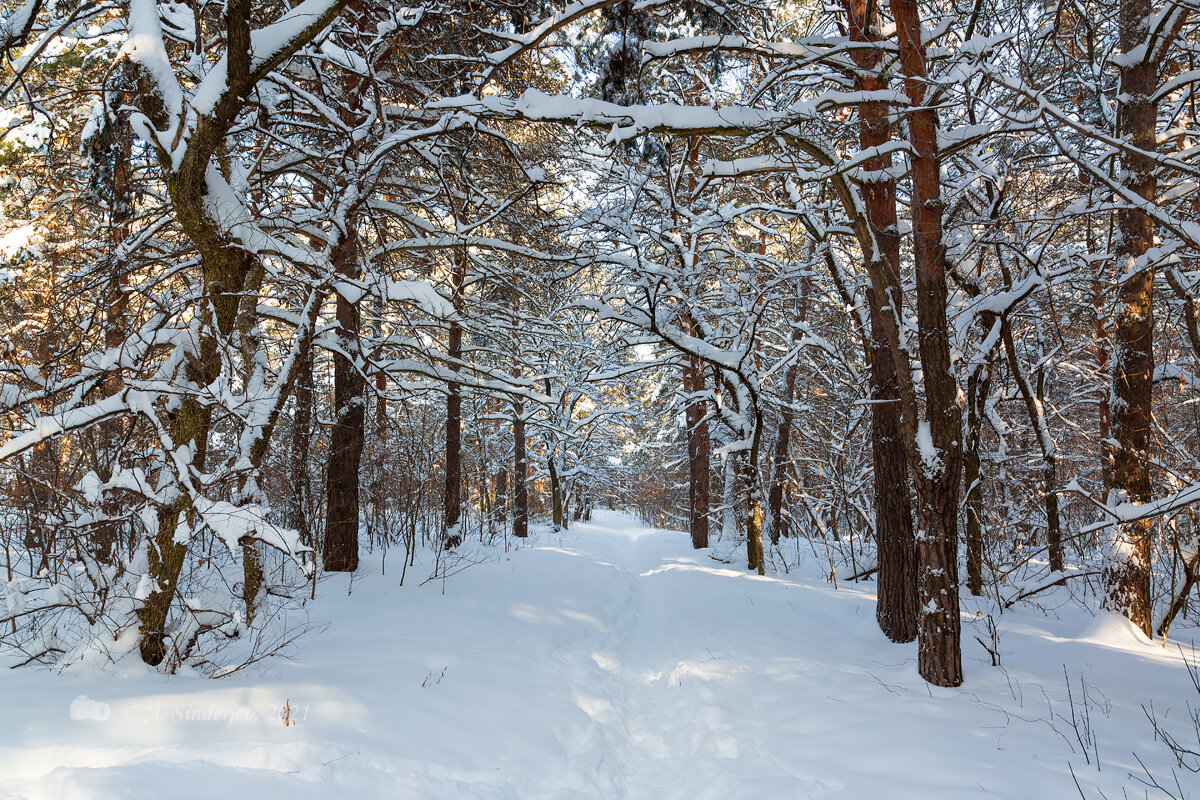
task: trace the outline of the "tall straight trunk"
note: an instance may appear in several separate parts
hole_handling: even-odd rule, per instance
[[[972,371],[968,379],[967,405],[968,417],[964,456],[965,509],[966,514],[967,584],[969,591],[976,596],[982,595],[983,583],[983,531],[982,527],[983,491],[980,458],[981,435],[984,411],[990,380],[990,365]]]
[[[699,358],[689,355],[684,366],[684,391],[688,398],[685,414],[689,460],[689,527],[693,548],[701,549],[709,546],[710,469],[711,447],[706,412],[703,402],[696,397],[706,388]]]
[[[552,510],[552,523],[555,528],[565,527],[563,495],[554,452],[552,450],[547,457],[548,468],[551,488]]]
[[[507,520],[509,507],[509,474],[507,466],[502,464],[495,473],[493,480],[494,497],[493,508],[494,519],[500,522]]]
[[[747,539],[748,568],[760,575],[765,574],[765,565],[763,541],[763,513],[762,494],[758,471],[763,419],[761,409],[756,408],[753,415],[753,420],[755,427],[751,437],[751,449],[742,463],[743,469],[743,480],[746,484],[747,498],[747,523],[746,527]]]
[[[875,255],[887,289],[883,297],[872,284],[867,291],[870,325],[869,353],[872,421],[871,435],[879,577],[878,582],[877,620],[882,632],[894,642],[915,640],[918,630],[917,576],[909,475],[897,371],[908,368],[907,362],[898,365],[887,338],[884,314],[899,320],[903,298],[900,277],[900,241],[897,216],[896,183],[890,172],[892,156],[872,157],[863,166],[871,180],[863,180],[862,189],[866,217],[877,245]],[[873,102],[858,105],[860,147],[864,150],[885,145],[893,139],[889,103]],[[872,0],[846,0],[851,41],[881,42],[879,10]],[[888,82],[879,73],[882,57],[880,50],[864,49],[855,52],[857,91],[886,91]]]
[[[525,422],[522,403],[514,403],[513,415],[514,462],[513,479],[513,535],[521,539],[528,535],[528,485],[527,481],[528,467],[526,448]]]
[[[334,352],[334,372],[333,423],[326,487],[327,500],[323,563],[327,571],[353,571],[357,569],[359,558],[359,513],[360,467],[365,438],[364,434],[366,411],[366,382],[352,359]],[[339,294],[336,301],[336,318],[339,328],[338,336],[341,349],[346,353],[356,353],[359,347],[360,315],[358,307]],[[358,276],[357,249],[357,234],[352,226],[333,254],[333,266],[337,275],[353,278]]]
[[[308,517],[311,507],[309,477],[309,447],[311,432],[314,397],[313,382],[313,353],[310,339],[305,344],[297,370],[294,392],[295,409],[294,413],[290,454],[291,490],[287,511],[287,526],[299,532],[302,542],[311,546],[311,528]]]
[[[1119,281],[1117,310],[1113,334],[1113,371],[1112,436],[1114,440],[1112,486],[1122,499],[1139,504],[1152,500],[1152,484],[1149,470],[1153,367],[1153,290],[1156,266],[1147,254],[1154,244],[1155,225],[1150,215],[1140,208],[1122,207],[1117,213],[1116,269]],[[1155,14],[1151,0],[1121,0],[1119,11],[1119,36],[1122,53],[1130,54],[1121,63],[1118,102],[1119,136],[1130,148],[1121,152],[1121,182],[1126,190],[1151,205],[1156,199],[1157,184],[1153,157],[1156,150],[1158,53],[1164,48],[1161,44],[1147,45],[1147,22]],[[1112,547],[1104,569],[1104,608],[1122,613],[1148,636],[1152,636],[1151,584],[1151,521],[1146,519],[1114,526]]]
[[[946,255],[942,232],[943,202],[940,195],[940,162],[937,144],[938,121],[936,108],[926,103],[927,82],[926,55],[917,0],[888,0],[896,25],[900,64],[912,108],[908,113],[911,155],[913,242],[915,259],[919,350],[925,385],[925,415],[918,428],[917,446],[921,465],[915,476],[919,530],[916,536],[918,601],[918,665],[921,676],[934,685],[956,686],[962,683],[957,543],[958,497],[961,476],[962,430],[956,383],[951,362],[947,316]]]
[[[133,135],[126,114],[118,114],[117,120],[111,123],[106,134],[111,139],[112,170],[110,222],[114,249],[120,247],[129,235],[129,220],[132,215],[131,164]],[[131,293],[121,283],[123,265],[114,264],[105,293],[105,316],[104,336],[106,349],[111,352],[121,347],[128,333],[125,318]],[[98,473],[102,481],[108,482],[118,466],[117,455],[126,423],[116,418],[100,423],[101,451]],[[103,509],[107,518],[97,527],[94,545],[96,557],[102,562],[111,563],[118,555],[120,523],[109,517],[117,512],[118,506],[114,501],[105,501]],[[105,393],[110,396],[117,394],[124,384],[120,369],[114,368],[105,379]],[[127,81],[127,68],[120,68],[119,81]]]
[[[685,419],[687,427],[687,439],[689,474],[689,531],[694,549],[705,549],[709,543],[709,525],[711,466],[711,447],[706,404],[700,397],[706,388],[702,360],[697,356],[688,354],[685,358],[683,376],[684,392],[686,396]],[[696,196],[699,158],[704,141],[704,137],[688,137],[685,159],[686,180],[685,185],[687,202],[692,202]],[[699,81],[693,81],[693,93],[702,90]],[[678,229],[683,223],[676,212],[674,223]],[[688,246],[694,246],[694,239]]]
[[[445,451],[444,524],[446,537],[452,535],[461,518],[462,504],[462,403],[461,384],[452,381],[448,385]],[[447,354],[450,369],[455,372],[460,371],[463,352],[462,341],[463,329],[455,319],[449,325]],[[466,275],[466,254],[456,251],[454,255],[454,270],[452,274],[453,305],[457,314],[464,306],[462,293]]]
[[[524,412],[523,404],[518,400],[513,402],[513,443],[514,451],[513,474],[513,535],[519,538],[525,538],[528,534],[528,469]],[[519,326],[520,316],[520,292],[514,287],[512,291],[512,375],[514,379],[521,379]]]
[[[770,524],[769,538],[772,544],[778,544],[780,537],[790,535],[783,512],[783,499],[787,481],[791,430],[794,422],[793,406],[799,372],[799,357],[796,361],[789,365],[785,377],[783,405],[774,448],[772,483],[768,498],[768,517]],[[801,281],[800,296],[796,318],[802,323],[807,321],[808,303],[812,280],[806,276]],[[791,339],[792,345],[797,345],[804,335],[801,327],[794,327]]]
[[[1113,454],[1109,441],[1111,437],[1111,392],[1108,384],[1109,360],[1110,352],[1106,325],[1104,267],[1101,259],[1091,259],[1091,279],[1093,323],[1092,348],[1098,375],[1106,377],[1097,405],[1098,423],[1102,457],[1102,480],[1105,497],[1112,488]],[[1092,216],[1089,212],[1084,218],[1087,253],[1089,257],[1098,251]],[[1089,207],[1092,203],[1093,188],[1090,178],[1085,178],[1089,189]],[[1080,175],[1085,175],[1081,168]]]

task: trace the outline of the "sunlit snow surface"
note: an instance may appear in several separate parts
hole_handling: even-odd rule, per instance
[[[221,798],[688,798],[1041,798],[1077,796],[1071,766],[1088,797],[1143,794],[1135,752],[1158,777],[1169,780],[1172,760],[1155,738],[1140,705],[1152,703],[1165,725],[1186,736],[1184,701],[1198,702],[1176,650],[1140,641],[1121,620],[1097,619],[1068,605],[1049,617],[1029,609],[1008,612],[1000,621],[1000,669],[973,637],[982,632],[964,611],[965,686],[954,690],[927,687],[916,675],[915,646],[887,643],[874,622],[873,583],[839,587],[795,574],[761,578],[692,550],[685,534],[647,530],[616,514],[598,514],[596,522],[559,534],[543,531],[525,547],[440,582],[399,587],[399,569],[368,559],[349,596],[344,576],[323,582],[315,611],[329,626],[304,638],[287,659],[222,680],[162,676],[127,663],[107,672],[4,670],[0,680],[0,798]],[[1072,725],[1066,680],[1070,679],[1077,723],[1087,714],[1094,742]],[[294,725],[282,724],[285,701]]]

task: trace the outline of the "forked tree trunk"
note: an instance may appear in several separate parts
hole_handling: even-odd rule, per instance
[[[917,637],[917,576],[907,456],[902,425],[897,369],[908,369],[908,363],[897,364],[887,338],[884,314],[899,320],[903,298],[900,280],[900,241],[897,216],[896,183],[890,172],[892,156],[871,158],[863,165],[871,179],[862,183],[865,214],[877,246],[875,254],[887,288],[882,297],[872,284],[867,291],[870,325],[870,372],[872,424],[871,432],[879,577],[876,621],[886,636],[894,642],[909,642]],[[864,150],[885,146],[893,138],[890,103],[875,102],[858,105],[860,147]],[[880,13],[872,0],[846,0],[851,41],[882,42]],[[886,91],[887,81],[879,75],[882,51],[864,49],[855,51],[856,91]]]
[[[185,366],[186,381],[195,389],[211,385],[221,374],[222,366],[217,337],[227,341],[234,331],[239,306],[240,290],[252,265],[250,256],[220,240],[215,230],[204,228],[200,222],[191,238],[201,243],[201,266],[208,300],[202,334],[195,353]],[[187,495],[181,492],[178,500],[158,511],[158,529],[147,555],[148,573],[155,585],[137,613],[140,623],[140,655],[146,664],[157,667],[167,656],[165,633],[167,617],[176,593],[188,549],[187,540],[178,541],[175,533],[183,517],[188,525],[195,521]],[[213,406],[201,401],[195,392],[183,394],[177,409],[169,416],[169,434],[176,447],[190,447],[190,468],[199,474],[205,470]],[[172,198],[178,206],[193,202],[200,207],[201,197],[190,198],[188,190],[199,191],[196,186],[180,187],[176,186]]]

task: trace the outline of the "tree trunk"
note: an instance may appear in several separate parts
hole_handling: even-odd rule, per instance
[[[705,389],[703,372],[698,358],[690,355],[685,362],[683,379],[685,396],[687,396],[685,418],[687,426],[687,440],[689,459],[689,527],[693,549],[707,548],[709,544],[710,466],[711,447],[706,410],[703,402],[695,397]]]
[[[1113,486],[1119,499],[1142,504],[1152,499],[1152,485],[1149,470],[1153,368],[1153,290],[1156,265],[1146,256],[1154,244],[1155,225],[1150,215],[1140,208],[1124,207],[1117,211],[1116,269],[1119,282],[1117,310],[1114,328],[1112,435],[1115,442],[1113,457]],[[1119,137],[1131,148],[1121,152],[1121,181],[1127,191],[1150,204],[1155,203],[1157,187],[1153,158],[1145,154],[1156,153],[1157,105],[1154,97],[1157,86],[1158,61],[1154,53],[1165,48],[1160,43],[1136,59],[1128,56],[1121,63],[1118,102]],[[1104,569],[1104,608],[1122,613],[1148,636],[1153,636],[1151,601],[1151,519],[1114,526],[1111,550]],[[1147,22],[1155,13],[1151,0],[1121,0],[1119,14],[1119,34],[1122,53],[1132,54],[1146,46]]]
[[[519,538],[525,538],[528,534],[528,489],[527,478],[528,470],[526,450],[525,423],[522,404],[514,402],[513,417],[514,459],[513,482],[513,535]]]
[[[563,500],[562,491],[556,464],[555,454],[551,451],[547,459],[551,487],[552,509],[552,524],[556,529],[564,527]]]
[[[783,500],[787,479],[789,460],[790,436],[794,420],[793,406],[799,369],[799,354],[786,371],[783,403],[774,449],[772,483],[768,499],[768,518],[770,522],[769,538],[772,544],[778,545],[781,536],[790,535],[783,512]],[[800,323],[807,322],[808,300],[812,280],[806,276],[801,279],[800,297],[797,318]],[[803,333],[801,327],[794,327],[791,339],[793,347],[802,340]]]
[[[333,424],[326,486],[327,500],[323,560],[325,571],[356,571],[359,559],[359,471],[364,443],[366,381],[351,359],[334,352],[334,373]],[[359,309],[339,294],[336,301],[336,317],[339,327],[338,339],[342,350],[350,354],[358,353],[360,320]],[[352,278],[357,277],[357,234],[352,226],[333,255],[333,266],[336,274]]]
[[[528,537],[528,466],[526,450],[526,440],[523,404],[518,400],[513,401],[513,441],[514,453],[513,476],[513,536],[520,538]],[[512,311],[511,330],[513,351],[512,360],[512,375],[515,380],[521,378],[519,325],[520,317],[520,292],[514,287],[512,291]]]
[[[454,536],[461,517],[462,505],[462,406],[461,385],[451,381],[448,386],[445,449],[444,525],[444,536]],[[461,369],[462,349],[462,327],[457,321],[453,320],[449,324],[447,357],[450,369],[456,373]],[[452,277],[453,305],[456,312],[461,312],[463,305],[462,293],[466,275],[466,255],[456,250],[454,257],[454,271]]]
[[[966,486],[965,509],[966,513],[967,585],[970,592],[976,596],[982,595],[983,581],[983,532],[982,528],[983,490],[980,466],[980,450],[984,404],[987,398],[990,379],[990,368],[981,367],[971,372],[968,381],[968,418],[964,456],[964,482]]]
[[[216,231],[200,229],[191,237],[201,243],[201,266],[207,300],[202,334],[196,351],[185,367],[185,378],[192,389],[211,385],[221,375],[222,365],[217,336],[227,340],[234,331],[239,307],[239,294],[251,265],[247,253],[223,244],[215,245]],[[188,548],[187,539],[177,540],[176,534],[181,518],[186,515],[189,526],[195,521],[187,493],[181,492],[178,500],[158,512],[158,529],[148,553],[147,568],[154,587],[137,612],[140,623],[140,655],[146,664],[157,667],[166,657],[165,630],[170,607],[174,599]],[[177,409],[169,413],[168,425],[172,443],[177,447],[190,447],[190,471],[204,472],[213,407],[201,401],[195,392],[183,394]],[[172,194],[176,206],[184,206],[192,198],[178,198]]]
[[[753,416],[755,428],[751,437],[751,448],[747,458],[743,462],[743,479],[746,485],[747,497],[747,544],[748,568],[760,575],[765,574],[765,564],[763,542],[763,518],[762,495],[758,472],[758,468],[763,420],[761,409],[756,409]]]
[[[917,637],[917,574],[907,456],[902,421],[897,369],[908,369],[907,363],[898,364],[888,342],[884,314],[899,320],[903,298],[900,279],[900,240],[897,217],[896,182],[888,171],[892,164],[891,155],[869,159],[863,167],[873,179],[862,183],[865,214],[878,248],[874,253],[888,289],[883,297],[872,285],[866,290],[871,324],[869,352],[872,423],[871,432],[879,577],[876,621],[886,636],[894,642],[910,642]],[[864,150],[885,145],[893,139],[889,104],[877,102],[858,105],[860,147]],[[846,0],[851,41],[881,42],[881,18],[874,3],[867,0]],[[878,91],[887,89],[887,80],[879,75],[881,50],[856,50],[856,91]]]
[[[1061,571],[1063,567],[1061,532],[1058,508],[1056,450],[1043,411],[1044,381],[1043,367],[1039,367],[1038,383],[1036,390],[1029,382],[1018,360],[1010,324],[1005,316],[1001,321],[1001,334],[1010,370],[1020,392],[1037,439],[1042,456],[1043,486],[1043,500],[1047,522],[1047,534],[1049,565],[1052,571]]]
[[[300,533],[301,541],[311,546],[311,528],[308,517],[310,510],[309,459],[309,445],[311,433],[314,396],[313,385],[313,353],[310,339],[305,345],[300,361],[294,391],[295,410],[293,420],[290,461],[291,489],[287,512],[287,525]]]
[[[937,145],[938,122],[936,107],[927,104],[926,54],[917,0],[888,0],[896,23],[900,63],[912,109],[908,115],[911,150],[913,241],[915,259],[920,358],[925,380],[925,419],[919,424],[917,445],[922,468],[915,474],[919,531],[916,537],[918,573],[918,665],[921,676],[934,685],[956,686],[962,683],[957,544],[958,492],[961,478],[962,430],[956,383],[951,362],[947,316],[946,256],[942,233],[943,202],[940,195],[940,162]]]

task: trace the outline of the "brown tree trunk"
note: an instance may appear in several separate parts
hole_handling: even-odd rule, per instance
[[[1047,535],[1049,566],[1052,571],[1062,571],[1063,560],[1057,491],[1057,462],[1056,451],[1044,415],[1043,405],[1044,387],[1044,375],[1040,366],[1036,391],[1030,384],[1018,360],[1010,324],[1006,318],[1001,318],[1001,334],[1011,373],[1022,397],[1042,454],[1043,488],[1043,499],[1047,521]]]
[[[521,539],[528,535],[528,485],[527,481],[528,467],[526,448],[525,421],[523,415],[523,407],[521,403],[514,403],[513,416],[514,462],[513,491],[513,535]]]
[[[461,519],[462,506],[462,405],[461,384],[451,381],[448,386],[445,450],[444,536],[452,536]],[[450,370],[460,372],[463,352],[462,343],[463,328],[455,319],[449,324],[447,353]],[[456,250],[454,257],[454,270],[452,278],[453,305],[456,313],[462,312],[463,304],[462,292],[466,276],[466,255]]]
[[[980,466],[980,451],[984,405],[986,401],[990,379],[990,368],[981,367],[972,372],[968,380],[968,419],[964,452],[964,482],[966,487],[965,508],[966,513],[967,585],[970,592],[976,596],[982,595],[983,581],[983,532],[982,528],[983,494],[982,478]]]
[[[685,416],[687,427],[687,442],[689,458],[689,528],[694,550],[709,547],[710,465],[711,447],[706,410],[703,402],[695,397],[705,389],[704,377],[699,359],[690,355],[685,361],[683,378],[685,395],[687,396]]]
[[[787,480],[789,460],[790,436],[794,420],[793,405],[799,369],[799,356],[786,370],[783,403],[773,457],[773,470],[772,483],[768,498],[768,517],[770,522],[769,539],[776,546],[782,536],[790,535],[783,512],[783,501]],[[801,279],[799,306],[796,319],[802,323],[807,321],[808,303],[812,280],[807,276]],[[791,340],[793,346],[800,342],[803,336],[802,329],[797,327],[793,329]]]
[[[334,373],[333,424],[326,486],[327,500],[323,563],[327,571],[353,571],[357,569],[359,558],[359,471],[364,443],[366,382],[350,357],[334,352]],[[357,353],[359,346],[360,315],[358,308],[339,294],[336,301],[336,317],[339,327],[339,343],[342,350],[349,354]],[[332,256],[335,274],[352,278],[357,277],[357,234],[352,226]]]
[[[758,472],[763,421],[761,409],[757,408],[757,397],[753,418],[755,427],[751,440],[751,449],[742,463],[744,480],[747,493],[747,523],[746,527],[747,541],[748,568],[760,575],[765,574],[765,563],[763,543],[763,516],[762,495]]]
[[[895,179],[885,171],[893,162],[890,156],[870,159],[864,166],[873,180],[864,181],[862,190],[867,220],[877,244],[875,255],[889,294],[882,297],[872,284],[867,291],[871,331],[869,354],[872,404],[872,455],[874,474],[876,533],[879,566],[877,620],[884,634],[897,643],[911,641],[917,637],[917,574],[907,456],[901,414],[897,369],[908,369],[907,363],[898,365],[888,342],[884,314],[898,320],[903,305],[900,279],[900,252]],[[863,150],[884,145],[893,139],[889,104],[876,102],[859,104],[860,146]],[[871,0],[846,0],[852,41],[881,42],[881,16]],[[887,89],[887,81],[879,75],[881,51],[856,50],[856,90],[877,91]]]
[[[111,137],[113,158],[111,210],[112,244],[115,249],[125,241],[129,233],[128,221],[132,215],[131,162],[133,133],[128,124],[127,114],[118,114],[117,120],[111,123],[107,136]],[[123,266],[114,264],[108,285],[105,290],[105,348],[111,352],[122,347],[128,333],[125,317],[131,293],[122,285]],[[102,481],[108,482],[118,466],[117,458],[126,423],[117,417],[100,423],[101,455],[98,473]],[[114,519],[107,518],[96,528],[95,555],[102,562],[111,563],[118,555],[120,523]],[[124,383],[119,367],[111,370],[105,380],[105,393],[109,396],[119,393]],[[117,513],[118,505],[111,501],[105,501],[104,510],[106,517]]]
[[[287,513],[287,526],[299,532],[302,542],[311,547],[311,528],[308,517],[310,511],[309,452],[314,397],[313,384],[313,353],[310,339],[305,344],[298,367],[294,391],[295,409],[293,419],[290,459],[291,489]]]
[[[911,150],[913,242],[915,259],[919,350],[925,385],[925,419],[919,424],[917,445],[922,467],[915,475],[919,532],[916,537],[918,573],[918,665],[921,676],[934,685],[956,686],[962,683],[957,544],[958,494],[961,477],[962,429],[956,382],[951,364],[947,315],[946,255],[942,232],[943,202],[940,195],[940,162],[937,145],[938,120],[936,108],[927,104],[926,56],[917,0],[888,0],[896,25],[900,63],[912,109],[908,115]]]
[[[196,389],[211,385],[221,375],[222,365],[217,336],[227,340],[234,332],[240,301],[240,290],[252,265],[250,256],[220,240],[215,230],[204,228],[200,223],[191,235],[201,248],[201,264],[208,307],[204,312],[206,334],[202,335],[197,351],[184,369],[189,384]],[[181,493],[180,499],[158,511],[158,530],[148,551],[147,570],[155,585],[138,612],[141,632],[139,651],[144,662],[155,667],[166,658],[165,629],[167,619],[186,557],[188,544],[176,540],[176,530],[182,516],[191,524],[193,512],[187,494]],[[201,401],[196,394],[186,393],[168,419],[169,434],[176,447],[187,445],[191,450],[190,469],[195,472],[204,472],[213,407]],[[173,187],[174,202],[180,206],[199,207],[202,199],[188,197],[184,191],[198,187]]]
[[[565,527],[563,508],[563,499],[559,476],[557,470],[555,453],[551,451],[547,458],[552,500],[552,523],[555,528]]]
[[[1115,441],[1113,456],[1113,488],[1126,500],[1139,504],[1152,500],[1152,484],[1149,469],[1153,374],[1153,290],[1156,265],[1146,257],[1154,242],[1154,220],[1143,209],[1126,207],[1117,212],[1116,270],[1119,283],[1117,311],[1114,328],[1112,436]],[[1157,103],[1153,98],[1157,87],[1158,61],[1154,52],[1145,52],[1141,58],[1120,65],[1120,91],[1118,97],[1119,136],[1131,148],[1121,152],[1121,180],[1126,190],[1152,205],[1156,199],[1157,184],[1153,157],[1146,155],[1156,153]],[[1103,607],[1123,614],[1148,635],[1152,637],[1151,580],[1151,519],[1114,526],[1112,549],[1104,570],[1105,594]],[[1146,23],[1155,12],[1151,0],[1121,0],[1119,12],[1119,36],[1122,53],[1130,54],[1141,50],[1147,41]],[[1161,43],[1152,49],[1162,51]]]
[[[513,439],[514,453],[513,476],[513,536],[524,539],[528,534],[528,470],[524,413],[522,402],[513,401]],[[521,379],[519,326],[520,314],[520,292],[514,287],[512,293],[512,374],[514,379]]]

